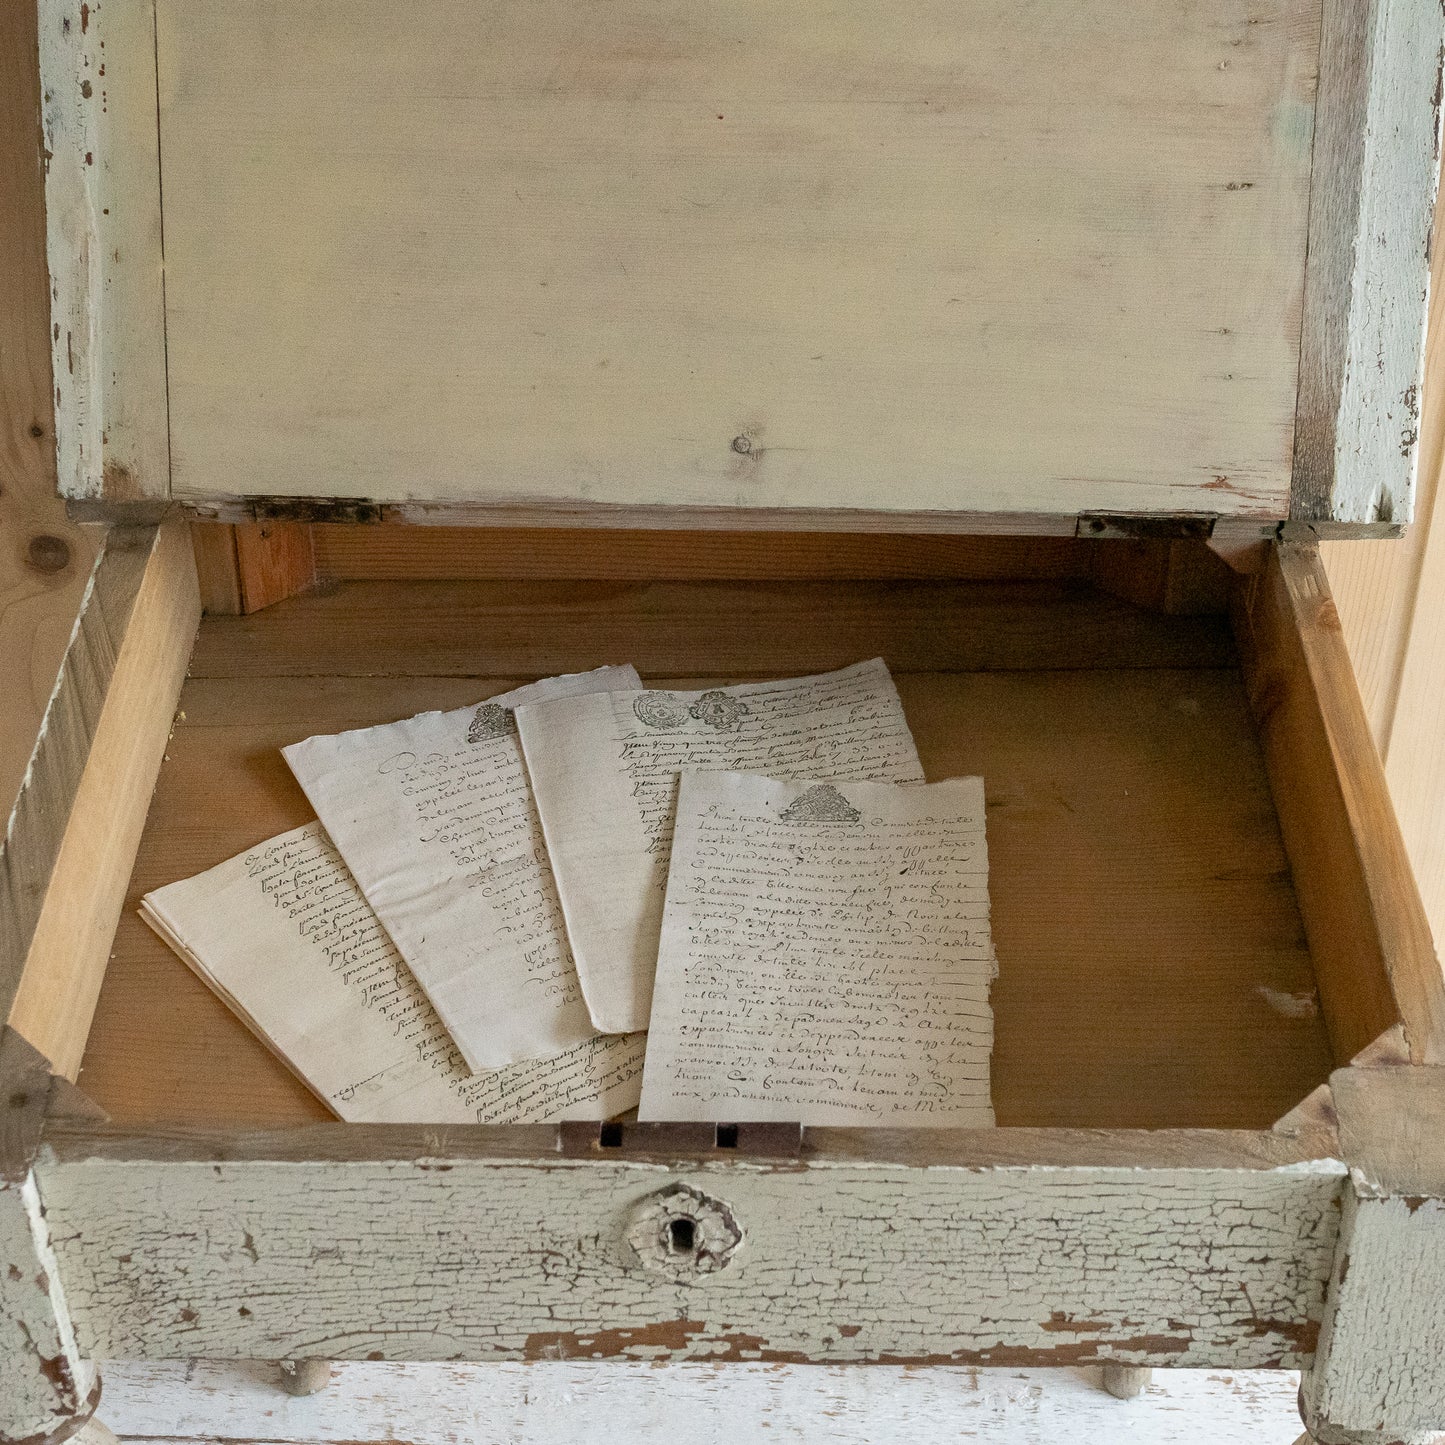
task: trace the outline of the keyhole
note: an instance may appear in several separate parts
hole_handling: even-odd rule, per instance
[[[670,1220],[667,1228],[669,1252],[676,1255],[692,1253],[695,1247],[695,1224],[693,1219],[678,1217]]]

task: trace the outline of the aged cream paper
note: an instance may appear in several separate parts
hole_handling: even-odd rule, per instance
[[[881,658],[835,672],[696,692],[599,693],[518,707],[518,724],[582,986],[596,1027],[608,1033],[647,1028],[678,777],[683,770],[735,769],[782,777],[827,777],[903,783],[921,782],[924,776],[896,689]]]
[[[472,1074],[319,823],[314,822],[262,843],[213,869],[145,895],[139,912],[211,988],[344,1120],[351,1122],[508,1123],[607,1118],[636,1106],[645,1036],[594,1036],[559,1056]]]
[[[305,740],[283,749],[287,761],[366,896],[473,1070],[559,1054],[598,1032],[593,1026],[577,978],[511,711],[522,703],[640,685],[632,667],[607,667],[530,684],[474,707],[426,713],[400,722]]]
[[[983,784],[977,777],[911,787],[842,782],[792,782],[727,772],[686,774],[682,779],[639,1116],[640,1120],[797,1121],[807,1124],[974,1127],[993,1125],[988,1076],[993,1032],[989,990],[995,967],[989,920]]]

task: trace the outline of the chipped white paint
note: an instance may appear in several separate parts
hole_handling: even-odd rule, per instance
[[[1445,1319],[1445,1199],[1382,1196],[1356,1173],[1343,1209],[1340,1264],[1332,1281],[1326,1326],[1320,1341],[1320,1365],[1307,1377],[1308,1419],[1319,1445],[1432,1437],[1445,1420]]]
[[[1300,386],[1293,514],[1302,520],[1407,523],[1412,515],[1429,270],[1429,239],[1439,167],[1440,75],[1445,34],[1439,0],[1325,0]]]
[[[121,1436],[154,1445],[183,1445],[187,1441],[262,1440],[294,1445],[403,1440],[415,1445],[467,1445],[505,1441],[509,1445],[916,1445],[980,1441],[993,1445],[1286,1445],[1298,1435],[1297,1375],[1287,1371],[1158,1371],[1143,1395],[1124,1403],[1103,1392],[1097,1369],[1008,1371],[947,1367],[919,1370],[885,1367],[597,1363],[454,1365],[343,1363],[326,1391],[301,1401],[279,1395],[274,1366],[260,1362],[107,1362],[103,1414]]]
[[[51,280],[52,353],[60,492],[71,498],[165,496],[169,481],[158,133],[156,123],[154,25],[151,0],[39,0],[39,40],[46,167],[47,254]]]
[[[19,1440],[65,1427],[87,1403],[96,1385],[96,1370],[77,1350],[48,1227],[32,1175],[0,1185],[0,1441]]]
[[[1064,1364],[1111,1358],[1134,1364],[1297,1366],[1312,1351],[1334,1239],[1341,1168],[917,1168],[861,1163],[666,1166],[607,1161],[454,1159],[443,1166],[421,1162],[44,1162],[43,1188],[83,1346],[93,1353],[151,1357],[589,1358],[594,1357]],[[729,1268],[677,1285],[639,1268],[624,1235],[637,1203],[671,1182],[685,1182],[728,1204],[745,1238]]]
[[[1340,1140],[1352,1167],[1343,1205],[1339,1239],[1317,1357],[1303,1381],[1302,1400],[1306,1419],[1319,1445],[1420,1440],[1445,1426],[1445,1126],[1445,1068],[1385,1066],[1339,1070],[1330,1078],[1340,1122]]]

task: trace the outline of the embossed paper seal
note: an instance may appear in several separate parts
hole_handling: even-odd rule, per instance
[[[669,730],[681,727],[687,722],[688,710],[680,700],[664,692],[643,692],[635,700],[633,706],[635,714],[642,723],[650,728],[661,730]]]
[[[781,811],[780,818],[785,821],[796,823],[840,822],[855,823],[861,820],[861,813],[832,784],[818,784],[808,789],[797,797],[794,802]]]
[[[688,710],[691,717],[718,731],[734,731],[738,729],[742,719],[750,710],[746,703],[722,690],[712,690],[702,694]]]
[[[515,725],[514,715],[506,708],[497,703],[485,703],[477,708],[468,728],[467,741],[474,744],[507,736],[512,732]]]

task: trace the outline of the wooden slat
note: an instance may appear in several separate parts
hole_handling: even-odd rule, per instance
[[[1315,548],[1287,546],[1278,549],[1266,570],[1248,581],[1238,619],[1246,678],[1259,720],[1274,793],[1336,1057],[1349,1060],[1398,1020],[1403,1022],[1412,1060],[1433,1063],[1445,1055],[1445,987],[1378,758],[1352,676],[1338,620]]]
[[[73,1078],[77,1072],[199,616],[199,603],[188,535],[183,523],[176,522],[132,540],[133,551],[125,555],[124,539],[113,537],[114,566],[103,560],[64,669],[78,676],[74,687],[65,676],[47,717],[47,748],[84,761],[77,778],[58,765],[33,774],[20,805],[25,826],[7,840],[7,904],[21,905],[7,930],[7,944],[25,949],[23,974],[6,980],[9,1023],[47,1056],[57,1072]]]
[[[7,819],[19,791],[100,543],[96,528],[81,528],[68,521],[56,491],[48,281],[46,269],[42,167],[37,138],[40,104],[34,5],[12,4],[0,9],[0,218],[0,539],[0,755],[0,810]]]
[[[282,12],[272,0],[206,6],[163,0],[157,5],[174,495],[191,500],[254,494],[406,501],[997,512],[1070,516],[1089,509],[1284,516],[1292,449],[1319,15],[1314,0],[1127,0],[1103,10],[1068,3],[983,7],[846,0],[808,26],[763,0],[705,9],[677,0],[630,0],[601,12],[579,0],[469,8],[422,0],[400,13],[386,0],[332,0]]]
[[[167,327],[163,282],[159,136],[156,121],[156,50],[152,0],[38,0],[41,73],[44,81],[43,134],[59,481],[64,495],[129,501],[167,496],[170,469],[167,382]]]
[[[995,989],[994,1104],[1003,1125],[1265,1127],[1326,1078],[1333,1062],[1314,998],[1311,965],[1248,708],[1237,674],[1225,669],[1166,670],[903,674],[898,685],[929,777],[979,773],[987,779],[994,931],[1001,962]],[[520,677],[335,676],[318,646],[307,674],[191,678],[137,859],[81,1076],[84,1087],[122,1125],[277,1127],[324,1118],[323,1110],[135,915],[141,893],[212,865],[313,816],[278,749],[309,734],[370,725],[427,708],[459,707],[519,682]],[[673,613],[657,625],[682,629],[683,588],[673,591]],[[379,640],[371,664],[382,675],[396,664]],[[286,604],[252,619],[260,627],[283,624]],[[699,679],[648,673],[659,684],[697,685]],[[234,622],[207,618],[201,637],[226,629]],[[699,604],[710,617],[712,588],[698,587]]]
[[[1314,155],[1291,516],[1297,519],[1396,523],[1410,519],[1419,421],[1419,392],[1431,228],[1439,170],[1440,75],[1445,56],[1441,9],[1435,0],[1324,0]]]
[[[1071,538],[1000,537],[794,532],[683,532],[598,529],[319,525],[312,526],[317,570],[324,578],[392,581],[438,579],[521,580],[603,579],[638,580],[692,579],[780,581],[849,578],[968,578],[979,580],[1078,578],[1088,576],[1092,548]]]
[[[647,583],[603,582],[394,582],[351,583],[314,595],[296,597],[252,617],[214,620],[200,636],[192,668],[194,676],[367,675],[546,675],[626,659],[648,673],[778,675],[825,670],[881,654],[895,670],[1223,666],[1233,662],[1233,645],[1222,619],[1157,617],[1078,585],[1054,583]]]
[[[192,522],[191,533],[203,608],[209,615],[243,615],[260,610],[315,584],[316,566],[310,526],[292,523],[236,524]]]
[[[204,1145],[186,1159],[149,1163],[50,1158],[40,1179],[82,1345],[106,1357],[318,1355],[327,1358],[695,1358],[1019,1365],[1089,1363],[1107,1355],[1129,1364],[1299,1366],[1313,1352],[1335,1231],[1342,1166],[1327,1160],[1272,1169],[1221,1167],[916,1168],[839,1160],[658,1165],[655,1161],[577,1162],[556,1157],[287,1163],[218,1160]],[[638,1201],[678,1180],[726,1200],[747,1235],[736,1266],[688,1291],[630,1265],[620,1238]]]

